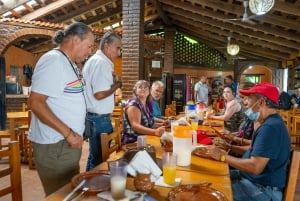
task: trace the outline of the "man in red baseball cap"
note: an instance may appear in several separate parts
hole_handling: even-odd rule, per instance
[[[259,126],[255,129],[250,147],[243,155],[242,158],[239,158],[229,155],[224,151],[214,146],[209,147],[208,155],[214,159],[227,163],[234,168],[230,172],[231,177],[234,201],[254,200],[259,201],[271,200],[276,201],[281,201],[286,183],[288,162],[290,157],[290,140],[287,129],[283,121],[277,112],[279,92],[274,85],[267,83],[260,83],[249,89],[245,90],[238,90],[242,95],[247,96],[249,104],[249,108],[245,113],[248,117],[256,122]]]

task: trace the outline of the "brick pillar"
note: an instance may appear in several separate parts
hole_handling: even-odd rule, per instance
[[[174,72],[174,39],[176,31],[175,28],[170,27],[166,27],[165,30],[165,41],[164,58],[164,67],[163,71],[165,72],[169,72],[171,74],[175,73]]]
[[[122,91],[122,97],[125,99],[132,97],[132,89],[134,84],[140,79],[144,78],[144,16],[144,0],[123,0],[123,29],[122,40],[123,44],[122,63],[122,78],[123,82]]]

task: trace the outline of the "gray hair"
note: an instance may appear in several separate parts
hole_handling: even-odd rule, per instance
[[[138,80],[135,85],[134,84],[133,91],[134,95],[136,95],[136,92],[137,88],[143,85],[148,86],[146,87],[150,88],[150,85],[148,81],[144,80]]]
[[[165,85],[162,81],[158,80],[156,82],[155,80],[152,84],[151,88],[154,88],[155,86],[159,86],[164,88],[165,90]]]
[[[99,49],[102,50],[104,49],[104,46],[107,42],[107,44],[111,44],[116,40],[120,40],[121,42],[122,38],[116,33],[112,32],[108,32],[104,34],[100,42]]]
[[[77,22],[68,26],[65,30],[61,30],[57,31],[53,38],[52,37],[52,42],[56,45],[58,45],[62,43],[66,40],[67,40],[73,36],[77,35],[82,40],[84,40],[87,36],[88,34],[92,32],[92,30],[85,24],[81,22]]]

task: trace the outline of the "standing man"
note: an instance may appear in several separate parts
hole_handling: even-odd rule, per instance
[[[100,42],[99,49],[85,64],[83,70],[83,76],[86,82],[86,87],[85,94],[87,106],[88,117],[94,121],[96,125],[96,132],[89,140],[89,153],[86,170],[88,171],[92,169],[102,162],[101,146],[100,141],[100,133],[112,133],[113,129],[110,118],[110,114],[113,112],[114,106],[114,93],[117,89],[122,87],[122,83],[118,76],[114,74],[114,66],[113,61],[121,55],[121,48],[122,44],[120,36],[113,32],[109,32],[104,34]]]
[[[64,30],[59,30],[53,38],[53,42],[59,47],[49,51],[40,58],[36,65],[32,79],[32,84],[30,96],[28,102],[33,114],[29,131],[29,139],[32,141],[36,167],[44,189],[46,196],[54,192],[66,184],[70,182],[73,176],[79,173],[79,162],[81,155],[83,140],[82,136],[84,129],[84,123],[86,108],[83,94],[83,84],[79,70],[76,64],[81,62],[91,54],[94,43],[94,38],[93,34],[88,26],[79,22],[69,26]]]
[[[195,103],[204,103],[207,107],[208,103],[208,97],[209,89],[206,83],[207,79],[205,76],[201,76],[199,82],[196,83],[194,87],[194,93]]]
[[[245,90],[238,90],[241,94],[248,97],[248,109],[245,113],[249,119],[255,121],[254,131],[251,144],[247,151],[243,155],[241,159],[233,156],[228,155],[228,152],[222,151],[218,148],[213,146],[209,148],[208,153],[213,159],[228,163],[231,166],[235,168],[230,171],[230,172],[234,201],[255,200],[266,200],[281,201],[283,197],[283,191],[286,185],[288,163],[289,163],[291,145],[290,142],[290,138],[284,122],[277,112],[279,93],[275,86],[267,83],[260,83],[249,89]]]
[[[227,75],[225,78],[224,83],[225,81],[225,85],[231,85],[234,90],[235,94],[237,94],[237,85],[234,81],[232,75]]]

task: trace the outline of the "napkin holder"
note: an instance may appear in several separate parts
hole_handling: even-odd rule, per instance
[[[150,155],[154,162],[156,162],[156,151],[155,147],[149,144],[148,144],[144,147],[130,146],[126,147],[125,152],[122,158],[129,163],[136,154],[137,153],[140,151],[144,151],[143,150],[147,151],[149,155]]]

